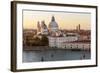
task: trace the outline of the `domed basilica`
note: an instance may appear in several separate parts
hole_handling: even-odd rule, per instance
[[[56,35],[59,31],[59,27],[57,22],[56,21],[54,16],[52,16],[51,20],[47,28],[47,24],[46,26],[45,21],[41,21],[41,25],[39,21],[38,20],[37,25],[38,31],[37,29],[38,33],[37,34],[52,35]]]

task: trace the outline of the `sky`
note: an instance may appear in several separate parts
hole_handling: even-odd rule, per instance
[[[25,11],[24,9],[23,14],[23,28],[26,29],[37,29],[37,22],[40,21],[38,22],[45,21],[45,24],[48,26],[51,21],[52,16],[56,17],[55,18],[55,20],[58,24],[60,29],[69,29],[67,30],[72,29],[76,29],[76,27],[79,23],[81,27],[81,29],[88,30],[91,28],[91,14],[89,13],[83,13],[69,12],[60,12],[46,11],[33,11],[29,10]]]

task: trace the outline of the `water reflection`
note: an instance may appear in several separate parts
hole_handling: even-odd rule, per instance
[[[90,59],[90,52],[88,51],[75,51],[61,50],[42,50],[38,51],[23,51],[23,62],[37,62],[50,61],[55,61],[68,60],[79,60],[82,59],[80,60],[85,59]]]

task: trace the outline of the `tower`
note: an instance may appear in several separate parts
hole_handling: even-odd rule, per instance
[[[78,30],[80,31],[80,23],[78,26]]]
[[[37,23],[37,32],[41,32],[41,28],[39,20]]]
[[[80,23],[78,26],[76,26],[77,31],[79,32],[81,29]]]
[[[45,23],[45,21],[41,21],[41,34],[47,35],[48,33],[48,29]]]

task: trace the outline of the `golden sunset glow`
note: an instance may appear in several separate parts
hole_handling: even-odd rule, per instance
[[[48,26],[51,20],[51,17],[54,16],[56,21],[58,24],[60,29],[76,29],[76,27],[79,23],[81,27],[81,29],[90,29],[91,27],[90,28],[91,24],[91,14],[87,13],[75,13],[61,12],[54,12],[40,11],[23,11],[23,28],[26,29],[37,29],[37,22],[40,21],[40,22],[44,20],[46,25]]]

